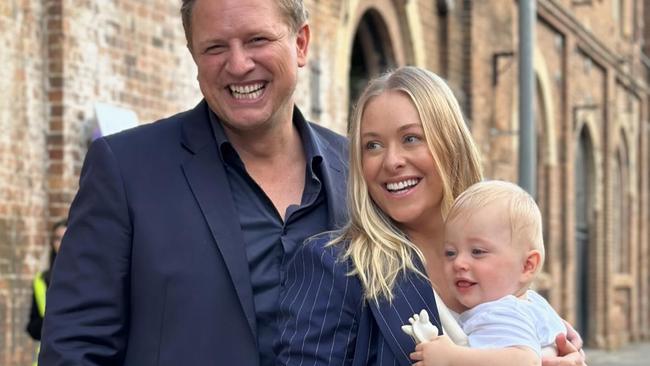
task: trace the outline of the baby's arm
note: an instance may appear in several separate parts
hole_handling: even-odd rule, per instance
[[[479,366],[486,365],[517,366],[537,366],[541,365],[540,357],[531,349],[527,347],[512,347],[488,349],[476,349],[455,345],[448,336],[443,335],[436,337],[430,341],[421,343],[416,346],[415,351],[410,356],[411,360],[416,361],[413,366]]]

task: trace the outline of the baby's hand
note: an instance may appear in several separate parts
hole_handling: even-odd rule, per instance
[[[402,330],[413,338],[417,344],[429,341],[435,338],[438,334],[438,328],[429,321],[429,317],[427,312],[424,308],[419,314],[414,314],[409,320],[410,325],[406,325],[402,326]]]
[[[440,336],[435,336],[432,340],[420,343],[416,347],[414,351],[409,356],[416,366],[446,366],[450,365],[455,361],[457,361],[457,353],[453,351],[459,347],[454,345],[450,338],[444,334]]]

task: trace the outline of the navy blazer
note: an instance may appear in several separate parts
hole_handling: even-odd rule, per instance
[[[96,140],[89,148],[81,174],[79,190],[70,210],[69,224],[54,270],[52,282],[47,295],[47,306],[39,364],[48,366],[63,365],[258,365],[254,304],[247,259],[238,217],[210,123],[208,105],[203,101],[194,109],[154,123]],[[334,227],[345,220],[345,195],[347,143],[344,137],[311,123],[309,129],[323,158],[323,179],[327,200],[329,226]],[[293,118],[303,118],[295,108]]]
[[[442,330],[432,288],[428,280],[412,272],[401,275],[395,285],[393,303],[368,301],[363,298],[363,289],[358,277],[348,275],[352,268],[351,262],[339,260],[344,244],[326,247],[329,235],[322,235],[313,240],[309,241],[298,250],[288,268],[280,297],[280,307],[279,316],[281,336],[275,346],[279,365],[300,365],[304,366],[319,365],[395,365],[408,366],[413,363],[409,358],[409,354],[414,351],[416,345],[413,339],[401,331],[401,326],[408,323],[408,318],[426,308],[432,323]]]

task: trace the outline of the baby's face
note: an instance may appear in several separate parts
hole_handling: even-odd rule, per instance
[[[446,276],[453,293],[462,304],[469,308],[485,302],[496,300],[504,296],[516,293],[522,287],[525,258],[524,250],[518,245],[513,245],[508,211],[504,205],[496,203],[474,211],[469,215],[460,215],[445,224],[445,244],[444,251]]]

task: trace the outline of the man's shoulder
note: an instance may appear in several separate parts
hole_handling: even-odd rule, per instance
[[[169,134],[176,135],[180,132],[181,126],[189,121],[194,120],[200,116],[198,115],[200,105],[195,108],[188,110],[148,123],[143,124],[106,137],[108,141],[113,141],[137,139],[145,139],[158,138]]]
[[[348,144],[348,139],[344,136],[328,128],[313,122],[308,122],[309,125],[318,137],[323,139],[336,148],[347,148]]]

